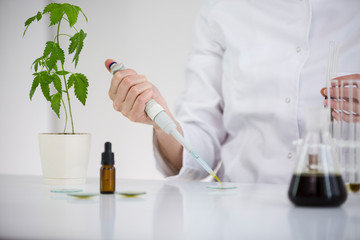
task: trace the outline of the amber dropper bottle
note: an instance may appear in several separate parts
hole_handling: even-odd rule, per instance
[[[111,150],[111,143],[106,141],[105,146],[105,150],[102,154],[102,158],[100,172],[100,193],[105,194],[111,194],[115,192],[116,180],[116,170],[114,166],[114,154]]]

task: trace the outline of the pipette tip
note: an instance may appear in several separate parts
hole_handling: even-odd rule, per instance
[[[195,151],[191,150],[190,153],[199,163],[208,173],[222,185],[222,183],[215,173],[214,172],[208,165],[205,161],[200,158],[200,157]]]

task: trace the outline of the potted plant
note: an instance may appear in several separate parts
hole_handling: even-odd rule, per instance
[[[40,155],[43,174],[45,184],[64,185],[85,183],[89,156],[91,135],[87,133],[75,133],[73,119],[70,97],[70,90],[74,89],[75,97],[85,106],[88,92],[88,79],[84,74],[72,72],[65,68],[65,56],[64,45],[68,45],[67,50],[68,53],[67,58],[73,55],[72,60],[75,70],[79,60],[79,56],[84,44],[84,40],[87,34],[82,29],[78,30],[75,26],[80,14],[87,20],[86,16],[83,12],[80,7],[66,3],[50,3],[40,12],[26,20],[25,25],[24,36],[29,27],[35,20],[40,21],[45,15],[49,15],[50,19],[50,23],[49,27],[56,27],[56,33],[52,41],[47,41],[42,55],[32,63],[33,72],[34,77],[30,91],[30,101],[39,85],[45,99],[50,103],[50,106],[60,120],[60,108],[63,107],[65,118],[65,125],[62,133],[39,133],[39,141]],[[65,27],[66,25],[70,28],[70,32],[74,32],[73,35],[62,33],[60,26]],[[71,123],[71,134],[66,131],[69,118]],[[68,44],[63,43],[68,37]]]

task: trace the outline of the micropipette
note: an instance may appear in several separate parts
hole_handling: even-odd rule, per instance
[[[204,160],[200,158],[200,157],[185,140],[183,136],[176,130],[176,125],[173,120],[169,117],[161,105],[157,103],[154,99],[150,99],[145,105],[145,111],[152,121],[153,121],[164,131],[168,134],[171,134],[197,161],[207,172],[219,182],[221,182],[214,172]],[[107,68],[111,71],[112,74],[114,74],[118,71],[126,69],[125,68],[124,64],[115,62],[111,60],[107,60],[105,64]]]

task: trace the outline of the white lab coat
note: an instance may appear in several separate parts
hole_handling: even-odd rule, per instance
[[[182,127],[185,137],[199,154],[213,169],[222,161],[218,176],[224,181],[268,183],[288,183],[293,172],[296,162],[296,148],[292,143],[304,134],[304,109],[323,105],[323,98],[320,94],[320,89],[325,86],[326,77],[329,41],[334,40],[340,43],[339,72],[360,73],[360,0],[256,0],[252,1],[238,0],[212,0],[203,2],[195,27],[193,46],[186,72],[187,90],[180,98],[175,114]],[[164,175],[179,178],[200,179],[208,175],[195,160],[184,150],[183,155],[183,166],[179,175],[160,154],[154,138],[155,153],[158,168]]]

